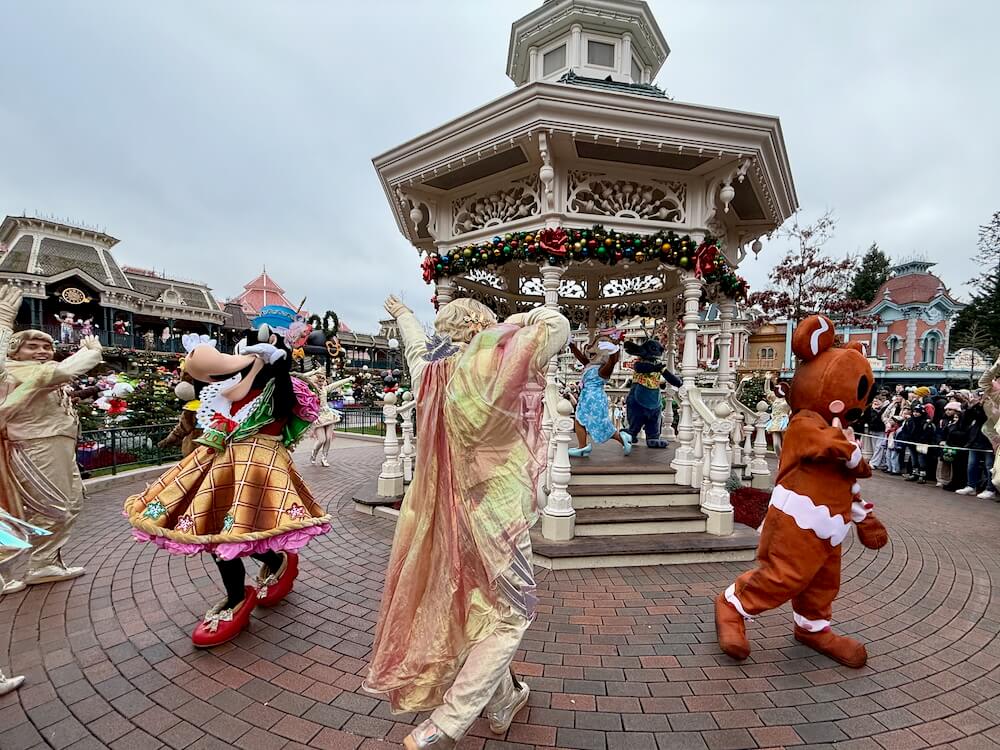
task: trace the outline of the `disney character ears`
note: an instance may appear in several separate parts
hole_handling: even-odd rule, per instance
[[[802,360],[809,361],[819,356],[821,352],[831,349],[835,341],[834,325],[830,319],[821,315],[813,315],[806,318],[797,325],[792,337],[792,350]]]

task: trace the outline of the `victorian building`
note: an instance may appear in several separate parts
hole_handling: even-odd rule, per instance
[[[19,286],[25,295],[16,323],[17,328],[36,328],[48,332],[60,343],[75,343],[81,335],[92,333],[99,336],[105,346],[132,349],[150,349],[166,352],[181,352],[179,337],[188,332],[216,335],[226,324],[227,315],[208,287],[200,282],[177,278],[161,272],[120,265],[111,249],[120,241],[101,231],[43,218],[7,216],[0,225],[0,282]]]

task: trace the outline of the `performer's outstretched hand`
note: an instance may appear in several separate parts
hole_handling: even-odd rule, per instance
[[[858,538],[862,545],[870,549],[879,549],[883,547],[887,544],[889,539],[887,531],[881,521],[873,516],[869,516],[862,521],[856,524]]]
[[[387,312],[395,319],[399,317],[403,314],[412,311],[394,295],[390,295],[386,300],[384,305]]]
[[[83,337],[80,342],[81,349],[86,349],[97,352],[101,352],[103,348],[99,340],[96,336],[91,335]]]
[[[0,326],[7,328],[13,327],[22,299],[22,293],[20,289],[12,285],[4,285],[0,287]]]

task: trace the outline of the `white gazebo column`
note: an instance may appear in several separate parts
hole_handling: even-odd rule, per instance
[[[573,405],[566,399],[561,399],[557,407],[557,417],[554,424],[554,454],[549,466],[550,476],[550,490],[545,507],[541,514],[543,538],[555,541],[568,541],[574,537],[575,529],[575,512],[568,488],[571,478],[571,465],[568,452],[570,443],[574,433]]]
[[[718,339],[719,353],[718,387],[730,391],[734,390],[734,375],[732,365],[732,343],[733,339],[732,324],[735,314],[735,303],[730,300],[719,303],[720,315],[720,331]]]
[[[680,392],[680,419],[678,425],[678,445],[672,465],[677,472],[676,479],[678,484],[690,485],[694,478],[693,468],[696,461],[693,451],[695,432],[693,413],[689,398],[688,389],[694,387],[698,369],[698,341],[699,317],[698,312],[702,289],[702,281],[690,272],[683,275],[684,319],[684,347],[681,376],[683,381],[683,386]]]
[[[677,373],[676,364],[677,347],[676,336],[676,314],[674,305],[671,303],[668,310],[667,323],[666,364],[669,371],[673,374]],[[677,436],[673,424],[674,411],[673,406],[673,395],[676,391],[673,386],[668,385],[668,397],[665,401],[665,406],[661,431],[662,438],[670,442],[676,441]]]
[[[435,289],[435,293],[437,300],[439,306],[443,306],[454,299],[455,287],[454,281],[450,278],[442,278],[436,281]]]
[[[709,460],[708,488],[703,497],[700,510],[707,515],[706,530],[709,534],[725,536],[733,533],[734,525],[734,512],[730,500],[730,495],[725,486],[731,475],[732,468],[727,449],[733,429],[733,423],[727,419],[732,413],[731,407],[723,401],[714,407],[715,420],[711,426],[711,452]]]
[[[548,366],[545,391],[545,407],[542,424],[542,430],[548,445],[548,465],[539,492],[544,493],[547,486],[549,492],[542,513],[542,533],[545,538],[555,540],[573,539],[575,524],[575,513],[567,488],[572,473],[568,452],[569,441],[573,430],[571,403],[568,425],[562,413],[562,402],[559,398],[556,376],[558,367],[558,357],[553,357]],[[558,311],[560,281],[566,268],[544,264],[540,268],[544,297],[544,307]],[[566,450],[564,461],[560,453],[563,442]]]
[[[383,416],[386,432],[383,442],[385,458],[378,479],[377,493],[379,497],[395,498],[403,495],[404,489],[404,474],[396,428],[398,409],[396,405],[397,399],[395,394],[390,392],[384,395],[383,404]]]

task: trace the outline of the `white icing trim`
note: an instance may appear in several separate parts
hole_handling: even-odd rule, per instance
[[[735,594],[735,582],[727,588],[725,592],[725,598],[740,614],[746,621],[753,621],[753,617],[748,614],[736,595]]]
[[[831,622],[828,620],[811,620],[793,611],[793,618],[796,625],[801,628],[810,632],[819,632],[831,627]]]
[[[860,463],[862,459],[862,452],[859,446],[855,446],[855,449],[847,463],[847,468],[852,469],[856,468]]]
[[[817,356],[819,353],[819,337],[829,329],[826,319],[822,316],[818,316],[820,327],[813,332],[810,338],[810,346],[813,356]]]
[[[859,523],[865,520],[870,513],[872,512],[874,507],[872,503],[861,501],[856,501],[852,503],[851,514],[851,520],[855,523]]]
[[[832,545],[836,546],[842,543],[850,528],[841,515],[831,515],[828,506],[815,504],[808,496],[801,495],[785,488],[779,484],[774,487],[769,504],[794,519],[797,526],[804,530],[813,531],[819,538],[829,540]]]
[[[853,483],[851,488],[852,496],[860,495],[861,491],[861,487],[859,482]]]

